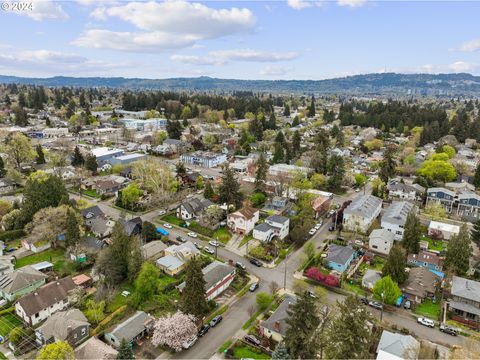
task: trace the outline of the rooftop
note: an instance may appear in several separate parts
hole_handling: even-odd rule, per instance
[[[382,217],[382,222],[386,221],[393,224],[404,225],[406,221],[408,214],[415,209],[414,205],[408,202],[404,201],[394,201],[388,208],[385,212]]]
[[[480,282],[475,281],[460,277],[454,275],[452,279],[452,284],[451,293],[452,295],[460,297],[477,302],[480,302]]]
[[[379,198],[372,195],[364,195],[358,197],[354,199],[350,205],[344,210],[344,214],[357,215],[367,217],[371,217],[375,212],[382,204],[382,199]]]

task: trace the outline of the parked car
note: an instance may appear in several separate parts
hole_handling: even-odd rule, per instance
[[[180,236],[177,236],[176,239],[178,241],[182,242],[182,243],[186,242],[186,239]]]
[[[194,242],[195,247],[200,250],[204,247],[203,246],[196,242]]]
[[[441,323],[439,327],[440,331],[441,331],[453,336],[457,336],[458,334],[457,329],[454,328],[443,323]]]
[[[210,323],[210,327],[214,327],[219,324],[222,320],[223,319],[221,315],[218,315],[216,316],[212,319]]]
[[[254,258],[251,258],[250,261],[250,263],[258,267],[262,267],[263,265],[260,261]]]
[[[188,349],[192,347],[196,342],[198,338],[197,336],[193,336],[192,338],[184,342],[183,345],[182,345],[184,349]]]
[[[220,243],[219,242],[215,240],[211,240],[210,242],[209,240],[209,244],[214,247],[216,247],[220,246]]]
[[[333,216],[334,216],[334,215],[336,211],[334,210],[330,210],[327,214],[328,215],[325,217],[330,218]]]
[[[163,226],[168,229],[172,229],[174,227],[172,225],[168,223],[164,223]]]
[[[411,309],[411,304],[410,300],[406,300],[408,301],[405,301],[404,305],[404,309]]]
[[[162,210],[164,209],[160,210],[159,210],[158,214],[159,216],[164,215],[166,214],[166,210]]]
[[[305,291],[307,292],[308,296],[310,296],[310,297],[315,299],[316,297],[317,299],[317,295],[311,290],[309,290]]]
[[[190,237],[195,238],[199,237],[198,236],[197,234],[193,232],[189,232],[187,235]]]
[[[159,227],[155,230],[159,233],[164,236],[168,236],[169,234],[170,233],[166,230],[160,227]]]
[[[428,318],[424,317],[419,317],[417,320],[417,322],[425,326],[429,327],[434,328],[435,324],[436,323],[432,320]]]
[[[249,289],[250,292],[254,292],[259,286],[258,282],[253,282],[255,283],[252,283]]]
[[[377,309],[381,310],[383,309],[383,305],[380,303],[376,301],[369,301],[368,304],[370,306]]]
[[[364,245],[363,241],[362,241],[358,239],[357,238],[354,242],[355,244],[359,246],[363,246]]]
[[[317,229],[313,228],[311,230],[310,228],[309,235],[314,235],[316,233]]]
[[[335,230],[335,226],[334,225],[330,225],[328,229],[328,231],[332,232],[333,231]]]
[[[365,305],[368,305],[369,304],[369,300],[367,298],[363,297],[361,299],[360,297],[360,301]]]
[[[202,326],[198,332],[198,337],[201,337],[207,333],[210,328],[210,325],[209,324],[206,324],[202,325]]]
[[[235,266],[238,268],[243,269],[241,270],[246,270],[246,268],[244,264],[240,262],[236,262]]]
[[[214,254],[215,252],[215,251],[207,246],[205,246],[204,249],[204,251],[210,254]]]
[[[253,335],[246,335],[244,338],[245,341],[252,344],[256,346],[260,346],[261,343],[259,339],[258,339]]]
[[[323,222],[321,219],[315,226],[314,228],[318,230],[319,229],[320,229],[323,224]]]

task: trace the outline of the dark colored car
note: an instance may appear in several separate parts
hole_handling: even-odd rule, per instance
[[[333,231],[335,230],[335,226],[334,225],[330,225],[328,229],[328,231],[332,232]]]
[[[244,338],[245,341],[250,343],[256,346],[260,346],[261,343],[259,339],[258,339],[253,335],[246,335]]]
[[[360,301],[365,305],[368,305],[369,304],[369,300],[366,298],[362,297],[361,299],[360,297]]]
[[[252,283],[249,289],[250,292],[254,292],[259,286],[258,282],[253,282],[255,283]]]
[[[441,331],[448,334],[453,336],[457,336],[458,334],[457,330],[454,328],[449,326],[442,323],[439,327],[440,331]]]
[[[216,316],[212,319],[210,323],[210,327],[214,327],[221,322],[223,318],[222,317],[221,315],[218,315]]]
[[[210,328],[210,325],[208,324],[206,324],[202,326],[198,332],[198,337],[201,337],[207,333]]]
[[[182,243],[186,242],[186,239],[180,236],[177,236],[176,239],[178,241],[182,242]]]
[[[245,270],[246,270],[246,268],[244,264],[240,262],[236,262],[235,266],[240,269]]]
[[[263,266],[261,262],[258,260],[254,258],[251,258],[250,261],[250,263],[258,267],[262,267]]]

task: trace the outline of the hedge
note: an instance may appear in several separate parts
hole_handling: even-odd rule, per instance
[[[106,328],[109,322],[110,322],[115,318],[125,312],[128,306],[127,305],[123,305],[113,312],[103,320],[99,323],[97,327],[91,331],[91,336],[94,336]]]
[[[10,241],[18,239],[24,236],[26,236],[26,232],[22,229],[17,229],[19,230],[13,230],[0,233],[0,241]]]
[[[12,313],[15,311],[15,307],[12,306],[1,310],[0,311],[0,316],[5,314]]]

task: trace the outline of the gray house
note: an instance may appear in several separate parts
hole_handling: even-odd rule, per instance
[[[385,212],[382,217],[381,222],[381,227],[391,232],[394,236],[395,240],[400,240],[403,238],[404,228],[408,215],[413,211],[416,212],[416,207],[412,203],[405,201],[394,201]]]
[[[452,281],[451,294],[451,298],[448,302],[449,308],[453,319],[478,330],[480,327],[480,282],[475,281],[453,275]]]
[[[192,220],[200,217],[202,212],[211,205],[213,204],[213,202],[200,196],[197,196],[187,200],[181,203],[181,204],[177,209],[177,217],[183,220]]]
[[[151,331],[153,326],[154,318],[148,314],[142,311],[137,311],[134,315],[118,325],[113,329],[109,332],[105,333],[105,340],[111,345],[115,348],[119,347],[122,340],[125,339],[127,343],[133,344],[136,341],[143,338],[145,336]]]
[[[73,308],[73,309],[58,312],[49,317],[36,331],[36,340],[39,345],[42,345],[52,343],[56,341],[66,341],[73,347],[81,342],[89,336],[89,328],[90,324],[84,314],[80,310]]]
[[[381,338],[376,351],[377,355],[376,359],[382,360],[405,359],[417,359],[420,348],[420,343],[413,337],[409,335],[405,335],[391,332],[386,330],[383,330]]]
[[[18,297],[22,296],[31,292],[45,284],[47,277],[47,275],[35,269],[31,266],[26,266],[4,275],[0,277],[0,296],[8,301],[14,301]]]

